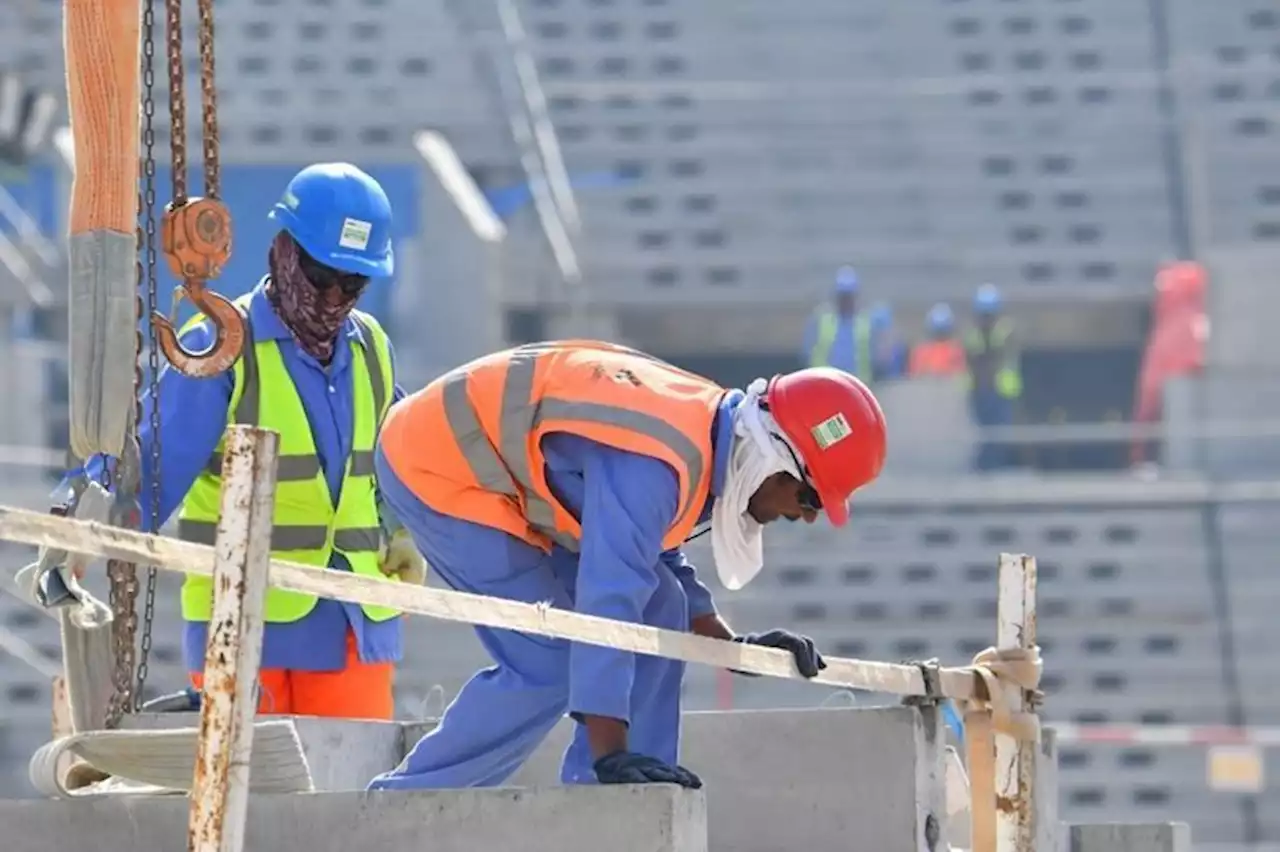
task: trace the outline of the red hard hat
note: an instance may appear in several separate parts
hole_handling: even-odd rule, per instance
[[[825,511],[833,525],[841,526],[849,519],[848,501],[854,491],[877,478],[881,471],[886,453],[886,431],[885,418],[877,400],[865,384],[849,373],[831,367],[817,367],[774,377],[767,386],[765,401],[776,422],[799,455],[811,484],[818,493]]]

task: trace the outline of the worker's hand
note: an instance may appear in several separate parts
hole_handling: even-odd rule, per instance
[[[733,641],[765,647],[775,648],[787,651],[793,655],[798,671],[806,678],[814,678],[821,670],[826,668],[826,664],[821,655],[817,650],[814,641],[809,637],[780,629],[737,636]]]
[[[700,778],[690,771],[682,767],[669,765],[655,758],[627,751],[618,751],[598,759],[593,766],[599,784],[624,784],[669,783],[692,789],[699,789],[702,785]]]
[[[420,586],[425,583],[427,570],[426,562],[418,550],[409,532],[401,528],[392,535],[389,542],[384,543],[380,557],[380,568],[384,576]]]

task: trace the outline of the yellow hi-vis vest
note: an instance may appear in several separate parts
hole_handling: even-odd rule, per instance
[[[1009,349],[1008,344],[1013,332],[1013,322],[1006,317],[1001,317],[993,325],[989,340],[978,328],[970,328],[965,334],[965,347],[970,365],[979,358],[988,354],[990,350],[999,350],[1002,360],[995,373],[995,389],[999,395],[1008,399],[1018,399],[1022,392],[1022,379],[1016,351]],[[972,389],[974,382],[971,366],[967,375],[968,385]]]
[[[809,366],[814,367],[830,366],[830,354],[839,330],[840,317],[833,311],[827,310],[818,314],[815,341],[810,353]],[[856,374],[865,382],[870,382],[872,378],[871,341],[870,321],[867,314],[860,312],[855,314],[852,331],[856,350]]]
[[[254,341],[248,322],[242,356],[234,366],[234,386],[227,423],[259,426],[277,431],[280,436],[271,557],[326,569],[334,550],[344,555],[356,575],[385,579],[379,568],[379,549],[382,537],[375,495],[374,450],[377,431],[390,406],[393,379],[388,338],[378,322],[367,313],[352,312],[366,345],[351,341],[354,410],[352,447],[336,509],[332,501],[303,405],[274,340]],[[220,476],[224,440],[220,440],[215,452],[184,499],[179,517],[179,537],[188,541],[213,545],[219,512],[221,483]],[[267,592],[264,617],[268,623],[294,623],[309,614],[319,602],[315,595],[271,588]],[[209,621],[212,613],[213,585],[210,577],[188,575],[181,590],[182,616],[187,621]],[[395,609],[366,605],[361,608],[371,621],[385,621],[399,614]],[[235,301],[246,314],[249,295]],[[197,315],[188,328],[204,318]]]

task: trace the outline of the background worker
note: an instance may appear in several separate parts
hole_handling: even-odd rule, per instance
[[[826,665],[810,639],[784,630],[738,636],[717,613],[711,596],[680,549],[696,526],[707,522],[719,577],[729,589],[739,589],[762,569],[762,526],[782,518],[813,523],[823,510],[835,525],[846,523],[850,494],[879,475],[885,455],[885,423],[877,401],[863,383],[839,369],[816,368],[754,382],[746,392],[727,389],[642,353],[603,343],[576,341],[534,344],[485,356],[442,377],[394,407],[380,436],[377,462],[383,493],[439,577],[456,590],[574,610],[580,613],[788,650],[802,676],[813,677]],[[477,627],[476,633],[496,664],[474,675],[446,710],[439,726],[419,742],[398,768],[371,781],[370,789],[442,788],[498,785],[517,770],[567,710],[578,723],[560,773],[564,783],[674,783],[697,788],[697,775],[677,765],[683,662],[508,631]]]
[[[244,350],[234,368],[210,379],[190,378],[166,367],[159,380],[158,419],[161,451],[160,522],[180,506],[179,537],[212,545],[219,513],[221,452],[224,429],[234,423],[258,425],[280,432],[280,447],[271,556],[343,571],[422,582],[424,563],[404,531],[383,532],[372,465],[375,436],[390,404],[404,394],[395,384],[392,346],[376,319],[354,308],[371,279],[391,276],[394,262],[390,233],[392,212],[385,192],[373,178],[350,164],[333,163],[308,166],[293,178],[269,216],[280,227],[268,255],[268,274],[237,303],[248,322]],[[270,713],[391,719],[393,666],[402,656],[401,620],[396,612],[270,588],[266,600],[259,711]],[[211,578],[187,575],[181,592],[185,665],[199,688],[213,598]],[[180,339],[187,350],[202,351],[214,343],[214,328],[199,315],[186,326]],[[144,495],[150,493],[152,431],[150,410],[156,401],[147,397],[141,431]]]
[[[962,376],[967,368],[964,348],[955,335],[953,312],[948,304],[941,302],[932,307],[926,317],[926,340],[912,348],[909,373],[913,376]]]
[[[1020,358],[1013,321],[1003,314],[1000,293],[993,284],[984,284],[976,292],[973,304],[973,324],[965,336],[965,350],[969,376],[971,410],[975,423],[981,427],[997,427],[1013,425],[1016,405],[1022,393]],[[1007,442],[984,437],[980,439],[974,464],[976,470],[985,471],[1011,466],[1014,461],[1012,450]]]
[[[846,265],[836,272],[831,305],[818,310],[810,317],[805,330],[801,363],[811,367],[830,366],[846,371],[869,382],[872,378],[872,336],[869,316],[859,310],[858,301],[860,285],[856,270]]]
[[[869,316],[869,332],[871,344],[871,369],[872,383],[902,378],[906,374],[909,360],[909,348],[897,325],[892,307],[889,303],[881,301],[872,307]]]

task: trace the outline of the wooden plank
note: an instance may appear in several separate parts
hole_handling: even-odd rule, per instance
[[[1037,750],[1037,742],[1017,739],[997,729],[995,736],[996,839],[998,852],[1033,852],[1035,839],[1034,785]],[[1001,554],[998,577],[997,620],[997,650],[1032,650],[1036,645],[1036,562],[1028,555]],[[1012,714],[1021,714],[1027,707],[1029,696],[1015,685],[1006,685],[1007,705]]]
[[[276,477],[278,434],[269,430],[237,425],[228,429],[222,470],[224,474],[213,569],[214,598],[204,665],[203,696],[188,831],[188,852],[242,852],[248,805],[250,763],[256,706],[256,689],[261,655]]]
[[[801,679],[791,655],[785,651],[725,641],[591,616],[560,609],[447,590],[414,586],[275,560],[271,561],[269,583],[275,587],[364,604],[386,606],[406,612],[444,620],[512,630],[780,678]],[[91,522],[63,518],[14,507],[0,506],[0,539],[155,565],[162,570],[212,576],[214,551],[210,547]],[[923,695],[925,690],[922,674],[916,666],[827,657],[828,666],[812,683],[901,695]],[[943,668],[939,676],[941,693],[950,698],[968,699],[975,695],[976,676],[966,668]]]

